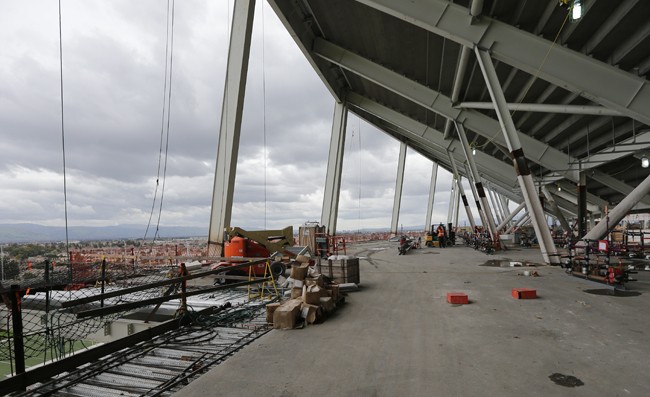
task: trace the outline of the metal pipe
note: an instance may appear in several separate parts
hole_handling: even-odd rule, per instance
[[[399,222],[399,215],[401,203],[403,185],[405,168],[407,148],[406,142],[400,142],[400,150],[398,162],[398,166],[396,180],[392,215],[391,224],[391,232],[393,235],[397,235]]]
[[[559,208],[554,198],[546,186],[542,186],[542,192],[546,198],[551,210],[556,217],[559,221],[563,229],[569,233],[571,233],[571,228],[568,222]]]
[[[465,154],[470,171],[473,177],[476,190],[478,197],[482,204],[485,217],[487,222],[484,226],[488,228],[489,233],[493,242],[498,238],[495,224],[492,212],[482,183],[481,178],[468,142],[464,128],[461,123],[454,122],[456,130],[461,142],[461,146]]]
[[[470,13],[471,16],[475,18],[480,17],[482,13],[483,9],[483,0],[473,0],[471,4]]]
[[[600,106],[576,105],[541,104],[535,103],[506,103],[508,111],[529,112],[554,113],[565,114],[590,115],[609,116],[622,116],[621,113],[615,110]],[[494,104],[490,102],[462,102],[455,106],[462,109],[481,109],[494,110]]]
[[[608,234],[608,225],[617,225],[638,202],[646,195],[650,192],[650,175],[643,181],[627,196],[607,215],[608,219],[608,222],[603,221],[599,222],[590,232],[585,235],[582,239],[593,240],[599,240]]]
[[[451,102],[456,103],[459,99],[461,90],[466,72],[467,66],[469,62],[469,57],[471,53],[471,47],[463,46],[461,51],[452,89]],[[451,131],[452,124],[452,120],[448,119],[446,121],[444,132],[444,139],[448,139]]]
[[[464,206],[471,226],[473,232],[476,226],[473,218],[472,213],[463,188],[462,183],[460,183],[460,178],[455,161],[451,152],[447,152],[450,160],[454,177],[458,181],[457,185],[459,189],[459,192],[463,201]]]
[[[476,47],[475,52],[494,105],[509,150],[510,150],[521,191],[527,206],[538,240],[541,252],[546,263],[559,264],[560,260],[548,227],[545,223],[545,217],[528,165],[528,161],[524,154],[517,131],[508,109],[504,94],[501,88],[491,57],[487,52]]]
[[[102,316],[119,312],[132,310],[140,307],[152,305],[162,302],[178,299],[182,299],[183,294],[179,293],[155,298],[146,299],[112,306],[81,311],[76,314],[78,319],[82,318]],[[184,295],[187,297],[204,294],[220,290],[228,289],[271,281],[272,277],[266,277],[253,280],[223,285],[187,292]]]
[[[16,376],[25,373],[25,359],[23,335],[23,326],[21,305],[20,286],[18,285],[11,285],[11,301],[12,323],[14,347],[14,358],[16,369]],[[23,386],[22,390],[24,390]]]
[[[469,182],[475,202],[476,207],[480,218],[482,227],[486,227],[487,223],[483,209],[478,194],[473,176],[471,172],[469,171],[467,162],[465,164],[466,172],[468,176],[467,178]]]
[[[512,225],[505,233],[505,234],[509,234],[513,232],[516,228],[524,224],[530,220],[531,218],[529,214],[528,213],[524,216],[523,216]]]
[[[523,201],[519,206],[512,211],[504,220],[502,223],[497,226],[497,230],[500,230],[506,226],[525,206],[527,204]]]
[[[438,164],[434,162],[432,164],[432,170],[429,194],[429,198],[427,208],[427,212],[425,221],[424,226],[425,224],[425,232],[430,230],[430,227],[432,223],[433,203],[434,205],[437,176]]]
[[[171,279],[163,280],[146,284],[108,292],[101,294],[86,297],[61,303],[61,308],[66,308],[89,303],[100,300],[124,295],[149,289],[178,283],[184,281],[208,276],[259,264],[267,261],[267,258],[259,260],[252,261],[208,271]]]

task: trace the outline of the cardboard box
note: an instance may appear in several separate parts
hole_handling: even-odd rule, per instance
[[[467,294],[456,292],[451,292],[447,293],[447,302],[451,304],[467,304],[469,303]]]
[[[307,264],[300,264],[296,262],[292,265],[291,272],[291,277],[295,280],[297,280],[304,281],[306,277],[308,270],[309,265]]]
[[[294,280],[293,283],[293,287],[296,288],[302,288],[305,283],[303,280]]]
[[[326,312],[331,312],[335,309],[335,304],[331,297],[322,297],[319,299],[321,308]]]
[[[321,293],[321,288],[316,285],[312,285],[312,286],[307,287],[305,292],[303,295],[303,300],[306,304],[317,305],[320,303]]]
[[[535,289],[519,288],[513,288],[512,291],[512,297],[516,299],[535,299],[537,298],[536,291]]]
[[[306,323],[308,324],[312,324],[317,320],[318,316],[318,311],[320,306],[303,303],[301,307],[301,317],[304,318]]]
[[[307,277],[305,280],[306,285],[309,286],[313,285],[317,285],[320,287],[325,287],[323,275],[318,275],[318,277]]]
[[[332,284],[329,288],[329,289],[331,293],[332,300],[335,302],[338,302],[340,295],[339,286],[335,284]]]
[[[295,287],[291,289],[291,299],[299,298],[302,296],[303,292],[303,288],[301,287]]]
[[[266,305],[266,322],[269,323],[273,323],[273,316],[276,309],[280,306],[281,306],[281,303],[271,303]]]
[[[285,302],[277,308],[275,310],[273,314],[273,328],[278,329],[293,329],[295,326],[297,321],[300,316],[301,312],[302,301],[299,299],[292,299]]]

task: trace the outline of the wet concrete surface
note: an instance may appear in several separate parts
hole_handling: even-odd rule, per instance
[[[273,330],[180,391],[177,396],[468,396],[650,396],[650,342],[650,293],[650,272],[640,272],[627,289],[641,294],[621,299],[614,295],[584,292],[605,288],[602,284],[571,276],[559,267],[541,266],[528,269],[538,273],[539,277],[522,276],[527,267],[479,266],[489,260],[543,263],[539,250],[527,249],[489,256],[467,247],[423,248],[398,256],[396,243],[379,242],[347,246],[367,259],[360,260],[361,289],[347,297],[346,304],[324,323],[290,331]],[[538,299],[516,300],[510,295],[513,288],[536,288]],[[447,292],[467,292],[471,305],[451,305],[446,302]]]

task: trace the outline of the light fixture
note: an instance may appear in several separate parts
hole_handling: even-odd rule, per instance
[[[583,16],[583,13],[582,0],[574,0],[573,3],[571,10],[572,12],[572,20],[575,21],[579,19]]]
[[[642,168],[648,168],[650,165],[650,161],[646,155],[643,155],[641,158],[641,164]]]
[[[558,183],[557,188],[558,192],[560,192],[562,190],[560,185]]]

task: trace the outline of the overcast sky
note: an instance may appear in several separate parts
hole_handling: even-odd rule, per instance
[[[165,83],[167,2],[162,0],[64,0],[62,7],[62,32],[68,219],[70,225],[147,224],[152,206],[158,169]],[[253,36],[231,225],[253,228],[278,228],[320,220],[334,100],[266,2],[258,0]],[[60,100],[58,2],[53,0],[5,1],[0,2],[0,200],[0,222],[64,225],[63,166]],[[204,226],[207,234],[228,46],[228,32],[232,1],[185,0],[176,2],[175,15],[168,157],[161,225]],[[399,143],[350,113],[348,124],[338,230],[390,226]],[[432,162],[409,150],[399,224],[406,226],[424,224]],[[451,177],[447,171],[439,170],[433,222],[446,221]],[[467,219],[461,208],[461,226]]]

